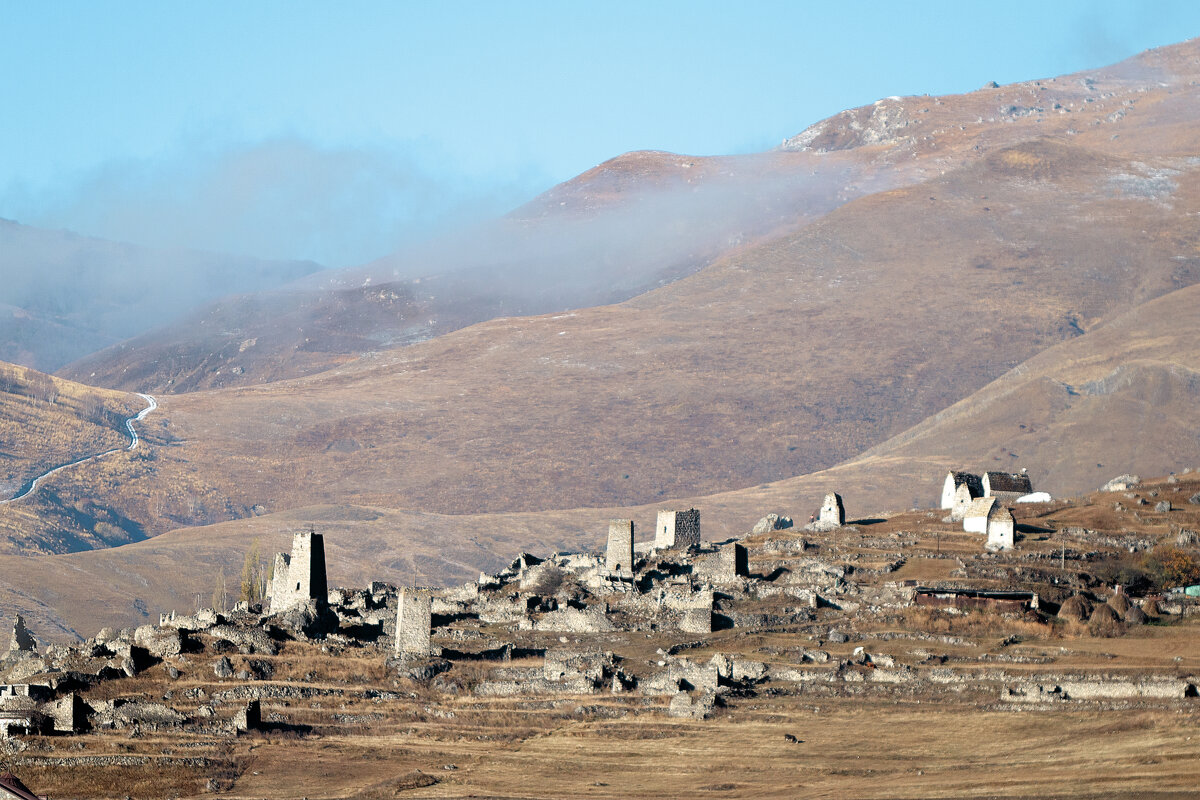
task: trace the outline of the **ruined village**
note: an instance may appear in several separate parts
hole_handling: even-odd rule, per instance
[[[452,588],[401,586],[330,587],[321,532],[296,531],[290,553],[277,553],[265,602],[187,614],[164,610],[158,625],[102,630],[83,643],[41,645],[19,616],[15,621],[0,688],[0,737],[9,770],[33,778],[53,767],[152,770],[181,793],[255,792],[229,743],[276,737],[363,737],[435,729],[484,738],[511,727],[513,710],[554,709],[573,720],[653,719],[701,722],[741,709],[784,708],[785,699],[816,707],[848,703],[955,704],[1030,713],[1078,707],[1100,710],[1167,708],[1194,715],[1198,682],[1195,661],[1152,668],[1091,648],[1147,625],[1165,631],[1195,626],[1200,590],[1145,591],[1112,583],[1111,563],[1165,544],[1195,554],[1200,524],[1200,473],[1189,472],[1152,482],[1122,475],[1091,496],[1060,501],[1036,492],[1025,474],[954,472],[945,475],[938,509],[848,519],[844,497],[831,492],[808,524],[771,512],[734,540],[712,543],[703,538],[702,509],[661,510],[648,537],[629,519],[612,520],[593,552],[518,554],[507,569]],[[777,725],[784,742],[802,742],[806,715],[793,709]],[[416,788],[451,779],[456,766],[446,763],[440,775],[416,768],[403,778]]]

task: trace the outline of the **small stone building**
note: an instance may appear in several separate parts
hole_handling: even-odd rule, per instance
[[[987,548],[992,549],[1012,549],[1015,541],[1015,521],[1010,511],[1000,503],[996,497],[985,497],[972,500],[963,517],[963,531],[970,533],[979,533],[987,536]]]
[[[634,564],[634,521],[625,519],[610,520],[607,542],[605,568],[611,572],[627,576],[632,576]]]
[[[426,657],[431,653],[431,627],[432,623],[431,598],[427,592],[411,589],[403,589],[399,596],[397,608],[397,618],[395,630],[395,654],[400,655]]]
[[[1004,502],[1011,502],[1022,496],[1030,494],[1034,491],[1027,473],[1023,471],[1019,473],[991,472],[985,472],[982,480],[984,497],[995,497]]]
[[[1015,520],[1009,510],[997,504],[988,516],[986,529],[987,537],[987,548],[991,550],[1012,550],[1015,545]]]
[[[945,509],[952,509],[956,507],[960,493],[960,488],[964,488],[968,500],[984,496],[985,494],[981,477],[968,472],[952,470],[948,472],[943,483],[940,508]]]
[[[700,513],[698,509],[693,508],[686,510],[659,510],[657,517],[654,547],[659,550],[674,549],[694,549],[700,545]]]
[[[963,514],[962,524],[964,532],[986,534],[987,530],[987,520],[992,511],[998,504],[996,497],[988,497],[973,499]]]
[[[88,722],[88,715],[91,709],[76,692],[70,692],[44,707],[43,711],[52,720],[53,728],[56,733],[70,734],[86,729]]]
[[[311,530],[294,534],[291,555],[277,554],[269,590],[270,612],[277,613],[313,600],[320,604],[326,603],[328,596],[325,555],[322,535]]]
[[[965,484],[959,484],[955,492],[954,500],[950,510],[950,520],[956,522],[962,521],[971,503],[974,499],[978,499],[981,495],[972,495],[970,487]]]
[[[246,705],[236,712],[233,718],[233,722],[234,730],[239,733],[248,732],[262,727],[262,720],[260,699],[251,699]]]

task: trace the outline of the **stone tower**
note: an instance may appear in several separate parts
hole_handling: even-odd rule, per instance
[[[9,648],[9,653],[20,652],[36,652],[37,648],[36,641],[26,628],[24,620],[22,616],[18,614],[16,616]]]
[[[842,497],[836,493],[829,493],[825,496],[823,504],[819,513],[819,522],[826,524],[830,524],[840,526],[845,524],[845,512]]]
[[[625,575],[632,575],[634,562],[634,524],[632,520],[619,519],[610,521],[607,543],[606,558],[605,566],[607,570]]]
[[[400,655],[426,657],[430,655],[431,647],[431,598],[429,594],[412,589],[403,589],[400,593],[397,608],[397,618],[395,632],[395,654]]]
[[[700,511],[694,508],[685,511],[669,510],[659,510],[657,517],[654,545],[656,549],[690,549],[698,547],[700,543]]]
[[[323,536],[310,530],[294,534],[291,556],[280,554],[275,557],[275,572],[272,579],[271,612],[276,613],[313,600],[319,605],[326,603],[328,594]],[[280,574],[281,566],[285,575]]]

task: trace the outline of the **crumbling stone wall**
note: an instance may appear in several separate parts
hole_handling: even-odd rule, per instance
[[[656,549],[690,549],[698,547],[700,543],[700,511],[694,508],[686,510],[659,510],[657,517],[654,545]]]
[[[716,552],[702,554],[693,561],[693,575],[710,580],[719,581],[726,581],[748,576],[748,553],[745,546],[736,543],[732,543],[719,548]]]
[[[679,630],[689,633],[712,633],[712,615],[714,596],[712,590],[705,590],[696,593],[692,597],[683,611],[679,624]]]

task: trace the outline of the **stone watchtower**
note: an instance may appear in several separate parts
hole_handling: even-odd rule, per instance
[[[431,597],[427,592],[411,589],[402,589],[398,599],[395,633],[395,654],[419,657],[429,657],[431,650]]]
[[[607,543],[605,566],[607,570],[625,575],[632,575],[634,563],[634,524],[632,520],[619,519],[610,521]]]
[[[271,583],[270,600],[272,613],[277,613],[312,600],[320,604],[327,602],[328,594],[323,536],[311,530],[294,534],[291,556],[277,554],[275,562],[275,570]]]
[[[19,614],[16,616],[9,647],[9,653],[26,652],[37,652],[37,645],[36,641],[26,628],[24,618]]]
[[[694,508],[685,511],[671,510],[659,510],[657,517],[654,548],[659,549],[694,549],[700,546],[700,511]]]
[[[835,525],[840,526],[845,524],[845,512],[842,497],[836,493],[829,493],[825,495],[823,504],[819,513],[818,521],[827,525]]]

